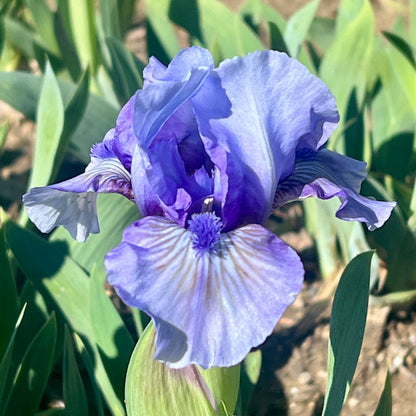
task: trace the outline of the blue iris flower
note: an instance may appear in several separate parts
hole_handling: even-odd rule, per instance
[[[372,230],[383,225],[395,204],[390,202],[378,202],[359,195],[360,186],[366,175],[365,164],[325,149],[324,145],[337,125],[339,117],[334,98],[325,84],[294,59],[275,51],[263,51],[223,61],[216,69],[209,51],[196,47],[180,51],[167,68],[153,57],[144,71],[145,84],[121,110],[116,125],[91,151],[91,162],[84,173],[70,180],[46,187],[32,189],[23,199],[29,216],[42,232],[48,232],[58,225],[66,227],[74,238],[83,242],[88,235],[99,231],[96,209],[96,194],[100,192],[118,192],[136,203],[143,217],[125,230],[122,242],[107,254],[105,262],[109,280],[125,303],[140,308],[153,319],[157,332],[155,357],[176,369],[194,363],[206,368],[217,366],[231,366],[241,361],[251,349],[263,342],[302,287],[304,272],[299,256],[275,235],[263,227],[271,211],[287,202],[314,196],[325,199],[337,196],[342,203],[336,214],[341,219],[362,221]]]

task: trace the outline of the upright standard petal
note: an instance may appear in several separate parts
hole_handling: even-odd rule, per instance
[[[135,102],[134,125],[134,129],[139,145],[145,148],[149,146],[156,135],[175,111],[191,97],[197,93],[210,73],[212,72],[214,64],[211,54],[206,50],[196,47],[183,49],[172,61],[165,71],[158,65],[154,62],[145,74],[148,78],[154,75],[152,69],[157,66],[157,78],[152,78],[152,82],[146,84],[146,88],[137,92]]]
[[[241,361],[252,347],[259,346],[271,332],[286,308],[301,290],[304,272],[299,258],[295,252],[268,230],[259,225],[249,225],[227,233],[219,233],[222,225],[217,217],[210,212],[192,218],[188,231],[164,218],[147,217],[131,225],[125,232],[122,243],[108,254],[105,261],[109,281],[127,304],[140,308],[152,317],[158,330],[155,357],[178,369],[195,362],[205,368],[216,366],[231,366]]]
[[[310,146],[314,148],[323,144],[335,128],[339,118],[334,99],[326,85],[307,70],[302,64],[282,53],[270,51],[253,52],[244,58],[239,57],[223,61],[215,71],[220,77],[222,87],[232,104],[232,114],[225,118],[216,118],[211,115],[215,110],[215,103],[211,103],[212,113],[206,103],[203,111],[196,111],[197,120],[202,134],[205,138],[207,151],[213,163],[221,167],[223,176],[227,176],[229,193],[224,203],[224,223],[227,230],[253,220],[253,213],[257,211],[257,219],[253,222],[264,223],[272,207],[272,201],[279,180],[293,171],[296,150],[300,142],[304,148]],[[222,167],[224,152],[218,151],[218,147],[225,150],[228,159],[227,166]],[[192,99],[195,106],[199,96]]]
[[[62,225],[69,231],[72,237],[81,242],[86,240],[90,233],[99,233],[99,228],[96,209],[96,193],[119,193],[131,200],[134,200],[131,184],[130,174],[113,152],[112,145],[114,130],[111,130],[103,141],[92,148],[91,161],[83,174],[63,182],[44,187],[33,188],[22,198],[29,217],[42,232],[49,232],[57,226]]]
[[[341,205],[336,214],[338,218],[349,221],[355,220],[366,223],[370,231],[382,226],[390,216],[392,210],[396,204],[392,202],[382,202],[360,196],[359,194],[362,181],[366,178],[367,174],[364,162],[361,162],[325,149],[315,152],[301,152],[296,160],[294,172],[279,183],[274,200],[274,209],[288,202],[313,196],[323,199],[327,199],[337,196],[341,201]]]

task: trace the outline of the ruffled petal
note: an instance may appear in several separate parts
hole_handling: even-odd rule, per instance
[[[196,247],[193,233],[163,218],[147,217],[131,225],[125,232],[122,243],[108,254],[105,262],[109,280],[125,303],[140,308],[152,317],[158,330],[155,358],[168,362],[173,368],[181,368],[193,363],[198,364],[205,368],[216,366],[231,366],[239,363],[252,348],[261,344],[271,332],[286,308],[301,290],[304,271],[296,253],[269,231],[259,225],[249,225],[219,236],[215,251],[205,242],[209,250],[201,251],[200,246]]]
[[[361,184],[367,175],[364,162],[358,161],[342,155],[324,149],[305,157],[297,157],[294,173],[284,179],[278,186],[274,200],[274,207],[276,208],[288,202],[313,196],[323,199],[329,199],[336,196],[340,198],[341,205],[336,214],[338,218],[349,221],[355,220],[366,223],[370,231],[382,226],[389,217],[396,203],[392,202],[382,202],[363,197],[359,195]]]
[[[214,63],[212,57],[208,51],[197,47],[183,49],[172,61],[164,72],[159,65],[157,72],[158,79],[153,78],[153,82],[147,84],[146,88],[139,90],[136,94],[134,114],[134,129],[139,145],[145,148],[149,146],[156,135],[162,128],[166,122],[178,108],[198,92],[205,80],[212,71]],[[146,76],[150,76],[150,72],[153,66],[146,72]]]
[[[50,187],[39,187],[31,189],[29,193],[23,196],[23,202],[25,205],[28,216],[41,232],[48,233],[57,226],[62,225],[67,229],[73,238],[80,242],[84,242],[90,233],[99,233],[99,228],[96,205],[97,194],[92,192],[79,193],[69,192],[63,192],[57,189]]]
[[[131,184],[130,174],[112,152],[111,147],[111,141],[104,141],[93,148],[91,161],[84,173],[66,181],[45,187],[35,187],[22,197],[30,220],[43,232],[50,232],[54,227],[62,225],[71,233],[72,237],[79,241],[85,241],[90,233],[98,233],[99,229],[96,208],[96,193],[118,193],[134,201],[134,197]]]
[[[207,152],[214,164],[222,170],[222,175],[228,177],[221,182],[228,183],[228,190],[233,192],[226,196],[223,208],[223,218],[228,230],[248,222],[250,217],[256,216],[256,222],[263,223],[271,211],[273,197],[278,181],[293,172],[296,149],[308,147],[317,148],[322,146],[336,126],[339,118],[334,98],[325,84],[313,75],[300,63],[284,54],[272,51],[262,51],[222,62],[216,72],[221,80],[221,85],[232,104],[232,114],[227,118],[215,118],[215,105],[205,106],[204,111],[196,111],[197,120],[204,138],[212,142],[211,146],[206,142]],[[226,168],[221,165],[226,160]],[[225,150],[219,152],[218,147]]]

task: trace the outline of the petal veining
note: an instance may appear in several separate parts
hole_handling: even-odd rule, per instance
[[[218,250],[201,252],[193,248],[192,232],[162,218],[148,217],[133,224],[126,230],[122,243],[107,255],[106,260],[109,281],[127,304],[138,307],[150,315],[158,329],[156,358],[168,362],[173,368],[180,368],[195,362],[205,368],[216,366],[231,366],[241,361],[251,348],[260,345],[272,331],[279,318],[301,289],[304,272],[299,258],[295,252],[268,230],[254,224],[220,235]]]

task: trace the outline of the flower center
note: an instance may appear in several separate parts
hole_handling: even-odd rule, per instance
[[[212,212],[205,212],[200,214],[194,214],[189,222],[189,229],[192,233],[192,243],[193,249],[200,253],[208,251],[209,252],[215,251],[222,227],[223,227],[221,220]]]

